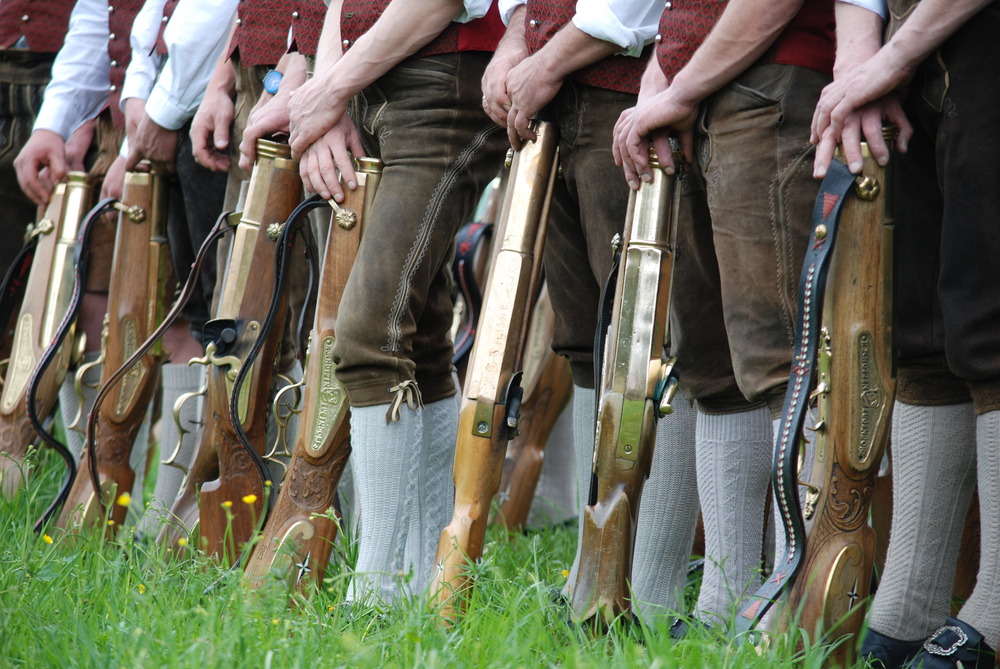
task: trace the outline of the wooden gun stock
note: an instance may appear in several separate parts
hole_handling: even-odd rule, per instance
[[[545,448],[554,425],[565,406],[572,391],[572,378],[568,362],[552,350],[551,343],[555,316],[550,304],[545,288],[534,305],[528,340],[525,348],[524,395],[518,427],[518,434],[508,445],[500,486],[501,506],[494,519],[494,524],[501,524],[511,531],[521,531],[525,526],[543,466]]]
[[[810,633],[838,636],[857,633],[863,620],[875,553],[875,533],[868,523],[868,512],[889,434],[895,385],[892,352],[892,221],[887,217],[885,173],[865,150],[863,176],[856,179],[856,197],[851,197],[843,206],[827,284],[818,357],[818,379],[813,396],[817,398],[817,423],[813,428],[814,463],[803,516],[810,523],[801,570],[790,590],[786,614]],[[854,643],[839,644],[831,659],[845,667],[853,653]]]
[[[671,362],[663,359],[672,263],[671,236],[675,179],[655,168],[653,180],[632,194],[626,220],[622,252],[599,389],[594,464],[595,489],[590,490],[593,504],[586,507],[583,518],[582,545],[576,582],[570,585],[570,603],[573,620],[586,621],[599,616],[606,622],[631,611],[628,599],[632,556],[642,488],[650,470],[655,437],[655,418],[668,411],[671,394],[664,391],[675,384]]]
[[[216,453],[218,478],[201,482],[199,508],[202,547],[211,555],[231,565],[251,536],[264,510],[265,485],[252,458],[238,438],[232,421],[239,420],[248,439],[258,454],[265,452],[267,410],[274,364],[282,335],[285,317],[284,296],[273,326],[239,398],[240,416],[230,417],[230,403],[233,382],[256,339],[267,313],[276,279],[274,272],[275,243],[281,227],[303,197],[297,161],[291,160],[289,146],[258,139],[258,159],[253,169],[245,208],[233,240],[231,255],[224,279],[217,318],[206,325],[206,356],[195,361],[209,366],[205,410],[206,420],[196,461],[209,457],[202,450]],[[209,467],[197,466],[189,477],[209,471]],[[243,502],[251,495],[256,496],[252,503]]]
[[[536,292],[552,185],[557,172],[557,129],[544,122],[538,124],[537,141],[526,143],[511,161],[510,185],[506,192],[495,236],[495,253],[485,292],[482,314],[470,360],[460,411],[454,470],[456,493],[453,519],[441,534],[435,560],[437,567],[430,589],[444,606],[443,613],[449,617],[454,615],[453,595],[461,591],[469,582],[466,564],[479,558],[482,551],[490,504],[498,489],[507,442],[514,434],[520,401],[519,370],[528,323],[526,306]]]
[[[304,374],[306,386],[298,432],[290,464],[280,493],[272,510],[260,541],[255,547],[245,571],[245,581],[255,588],[269,571],[277,570],[291,578],[294,587],[301,588],[310,580],[320,585],[337,533],[337,523],[323,514],[332,507],[337,487],[350,452],[350,415],[346,392],[336,377],[333,353],[336,321],[341,297],[355,259],[363,230],[364,214],[375,193],[381,173],[381,161],[363,157],[357,161],[358,188],[353,191],[345,189],[345,201],[338,208],[331,225],[321,272],[319,297],[310,338],[311,346]]]
[[[28,418],[26,401],[28,380],[69,307],[74,281],[74,256],[80,224],[91,206],[97,181],[83,173],[70,172],[67,183],[57,185],[43,216],[30,233],[39,237],[38,245],[30,272],[22,305],[15,325],[0,404],[0,476],[3,495],[13,495],[21,485],[25,453],[38,437]],[[42,420],[50,414],[56,402],[58,391],[69,365],[71,346],[64,345],[58,356],[41,377],[36,402],[37,414]]]
[[[123,210],[118,220],[104,332],[102,386],[149,336],[162,319],[169,265],[166,237],[166,177],[156,173],[127,173],[122,196]],[[89,421],[88,442],[92,447],[84,449],[80,467],[57,523],[60,528],[69,529],[84,525],[92,526],[104,521],[105,511],[110,522],[109,536],[124,522],[127,506],[114,503],[115,495],[133,491],[136,475],[129,462],[136,438],[157,386],[161,349],[157,347],[131,369],[101,405],[95,406]],[[101,491],[94,491],[91,459],[95,460]]]

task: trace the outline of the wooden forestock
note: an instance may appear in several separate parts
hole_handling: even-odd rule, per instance
[[[566,404],[572,390],[572,378],[568,362],[552,350],[551,345],[555,317],[545,287],[532,309],[531,324],[524,356],[524,396],[518,428],[519,434],[509,443],[503,469],[500,494],[502,502],[494,521],[512,531],[521,531],[525,526],[543,466],[546,444],[555,423]]]
[[[302,199],[302,186],[297,161],[291,160],[289,146],[259,139],[257,161],[254,166],[244,211],[233,240],[231,254],[225,275],[217,318],[207,325],[206,356],[198,361],[209,366],[204,429],[195,468],[203,472],[209,468],[198,466],[204,451],[217,454],[218,477],[201,483],[199,505],[202,548],[225,563],[232,563],[250,538],[264,509],[265,486],[253,460],[239,440],[231,421],[239,420],[256,453],[265,453],[266,421],[274,363],[281,340],[285,319],[284,296],[271,332],[262,348],[239,398],[240,416],[231,418],[229,410],[232,384],[259,332],[268,310],[275,280],[274,265],[277,231]],[[256,497],[251,503],[244,502],[251,494]]]
[[[895,386],[892,356],[892,245],[893,223],[887,215],[885,172],[865,150],[864,171],[855,188],[858,197],[852,197],[843,205],[827,286],[818,358],[817,409],[818,424],[814,426],[812,484],[803,512],[809,527],[802,567],[790,591],[786,615],[811,634],[827,634],[834,638],[857,633],[864,618],[864,604],[869,593],[876,535],[868,524],[868,511],[888,437]],[[837,646],[832,660],[846,666],[853,654],[853,642]]]
[[[672,264],[670,241],[674,179],[658,169],[653,169],[654,179],[632,195],[625,225],[623,247],[599,391],[594,462],[596,484],[596,503],[585,508],[582,546],[576,583],[570,584],[570,602],[573,620],[586,621],[598,616],[609,622],[620,614],[630,614],[629,591],[632,555],[642,487],[650,471],[655,435],[654,415],[658,410],[657,386],[673,372],[663,358]]]
[[[349,406],[344,388],[335,375],[336,366],[333,355],[336,323],[340,300],[356,256],[363,229],[364,214],[375,193],[381,173],[381,161],[363,157],[357,161],[357,190],[345,190],[345,200],[333,217],[321,270],[319,299],[316,308],[304,378],[306,382],[302,413],[292,457],[279,496],[245,570],[245,581],[255,588],[271,570],[291,579],[293,587],[302,588],[310,581],[321,584],[338,526],[328,515],[350,450]]]
[[[0,403],[0,478],[4,495],[13,495],[21,485],[26,449],[39,438],[27,417],[26,400],[28,380],[68,309],[74,282],[74,256],[80,224],[92,204],[96,180],[82,173],[70,172],[67,183],[57,185],[42,218],[31,232],[40,237],[26,287],[23,302],[15,323],[9,363],[7,367]],[[51,413],[70,360],[71,345],[64,345],[58,356],[41,378],[36,403],[37,415],[43,420]]]
[[[453,478],[456,489],[453,519],[441,534],[436,556],[437,568],[430,589],[444,605],[443,615],[450,617],[455,613],[452,597],[468,584],[467,562],[480,558],[491,500],[498,490],[507,443],[515,431],[508,421],[517,420],[510,402],[512,389],[516,392],[524,339],[528,328],[527,305],[535,294],[553,180],[556,176],[557,130],[550,124],[538,123],[536,141],[527,143],[512,157],[510,177],[497,227],[494,257],[485,292],[482,313],[469,365],[460,411]]]
[[[102,386],[141,345],[162,320],[166,283],[170,271],[166,238],[166,177],[156,173],[126,173],[121,202],[130,209],[119,215],[109,288],[103,347],[104,364],[101,381]],[[89,421],[96,429],[87,436],[92,448],[85,448],[80,467],[58,521],[58,526],[64,529],[100,523],[110,519],[109,535],[124,522],[127,507],[114,502],[117,494],[132,491],[136,476],[129,463],[135,440],[157,386],[161,350],[159,345],[128,373],[100,406],[95,406],[96,420]],[[90,458],[95,455],[101,486],[101,499],[96,498],[92,480]]]

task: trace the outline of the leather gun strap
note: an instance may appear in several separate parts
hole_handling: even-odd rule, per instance
[[[599,306],[599,319],[594,344],[594,368],[595,394],[601,390],[603,377],[603,368],[609,332],[612,322],[616,289],[621,260],[622,248],[617,248],[614,253],[612,268],[602,290]],[[588,501],[588,505],[595,505],[597,501],[597,495],[598,483],[596,474],[592,472]],[[594,427],[598,419],[597,413],[600,409],[600,401],[595,399],[594,408]]]
[[[804,553],[805,529],[799,501],[797,465],[800,437],[808,407],[810,391],[814,378],[825,285],[839,217],[843,203],[855,179],[843,163],[835,160],[831,164],[813,209],[811,232],[799,283],[798,314],[791,374],[785,397],[781,420],[774,447],[772,483],[786,539],[786,554],[775,556],[774,572],[757,591],[748,605],[737,618],[736,626],[738,633],[752,629],[779,596],[790,584],[797,574]]]
[[[0,288],[0,327],[6,328],[13,316],[17,311],[26,286],[35,255],[38,243],[38,236],[32,236],[30,240],[24,245],[9,268]]]
[[[453,263],[453,273],[457,280],[467,307],[465,316],[455,341],[452,362],[457,365],[468,356],[471,351],[482,306],[482,295],[475,272],[475,256],[482,242],[493,234],[493,223],[472,222],[464,225],[456,238],[456,254]]]

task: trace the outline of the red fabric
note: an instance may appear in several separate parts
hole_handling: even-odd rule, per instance
[[[609,56],[570,75],[575,81],[600,88],[633,94],[638,94],[642,74],[651,50],[647,49],[640,58],[617,55]],[[525,16],[525,32],[527,45],[531,54],[541,49],[557,32],[571,20],[575,13],[576,0],[531,0],[527,5]]]
[[[832,72],[835,50],[835,32],[833,0],[805,0],[801,10],[758,62],[796,65],[827,73]],[[686,65],[712,29],[727,4],[727,0],[673,0],[661,17],[656,49],[657,60],[669,81]]]
[[[315,55],[327,8],[323,0],[242,0],[238,7],[238,22],[232,38],[230,55],[238,53],[241,65],[245,67],[261,65],[274,66],[287,51],[289,30],[292,29],[296,50],[306,55]]]
[[[74,4],[71,0],[3,0],[0,4],[0,48],[10,47],[24,35],[30,50],[37,53],[57,53],[61,47],[68,29],[69,18]]]
[[[170,17],[178,1],[179,0],[166,0],[157,40],[155,47],[155,52],[162,56],[166,56],[168,52],[167,46],[164,40],[164,32]]]
[[[494,51],[505,30],[495,1],[486,16],[466,23],[453,22],[437,37],[414,54],[414,58],[439,54],[454,53],[469,51]],[[374,24],[392,0],[344,0],[341,16],[341,35],[345,51]]]
[[[131,57],[130,34],[133,22],[143,4],[143,0],[109,0],[109,33],[108,52],[111,59],[110,78],[111,90],[109,104],[110,110],[115,127],[123,128],[125,124],[124,114],[120,111],[120,95],[126,72]]]

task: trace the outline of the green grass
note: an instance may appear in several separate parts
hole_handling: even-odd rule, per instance
[[[30,485],[12,500],[0,500],[0,667],[283,667],[395,666],[448,667],[734,667],[823,666],[828,648],[805,644],[805,650],[795,650],[800,638],[772,638],[768,648],[758,651],[752,645],[703,633],[680,642],[670,641],[667,620],[654,627],[618,624],[606,635],[595,635],[565,622],[563,610],[552,603],[549,591],[562,586],[575,546],[575,530],[563,528],[507,539],[499,533],[490,533],[483,561],[474,567],[477,584],[466,614],[453,627],[443,627],[427,603],[413,599],[388,612],[340,605],[349,574],[341,559],[334,560],[324,586],[306,598],[292,597],[278,580],[253,593],[241,586],[239,573],[225,570],[200,555],[174,560],[170,553],[136,542],[124,533],[114,543],[105,543],[95,534],[69,538],[52,532],[53,544],[35,537],[30,526],[54,493],[62,474],[60,464],[46,453]]]

